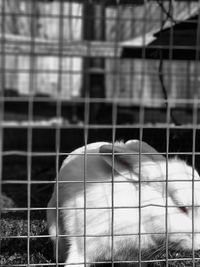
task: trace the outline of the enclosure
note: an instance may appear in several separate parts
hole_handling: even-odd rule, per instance
[[[75,149],[94,142],[105,141],[113,145],[112,157],[113,167],[115,163],[114,142],[135,139],[146,142],[157,150],[166,159],[166,178],[168,174],[168,163],[171,158],[176,157],[184,160],[192,167],[193,177],[190,183],[194,185],[194,169],[200,171],[199,117],[200,97],[199,83],[200,79],[200,5],[200,1],[148,0],[83,0],[0,0],[0,192],[0,266],[64,266],[64,262],[59,262],[57,254],[53,257],[53,246],[48,231],[46,213],[48,209],[47,205],[52,194],[54,185],[58,186],[59,170],[64,159]],[[137,258],[133,261],[116,261],[113,256],[107,261],[91,262],[94,266],[105,265],[143,266],[143,262],[150,266],[200,266],[200,252],[193,249],[187,251],[169,247],[168,220],[168,208],[166,199],[165,232],[166,238],[162,249],[155,248],[145,254],[139,245]],[[84,184],[86,189],[87,173],[83,168]],[[83,160],[88,161],[87,148]],[[138,158],[142,158],[142,151],[140,146]],[[114,170],[112,170],[112,184],[114,187]],[[60,208],[58,203],[55,208],[58,214]],[[139,225],[138,235],[140,241],[141,229]],[[168,178],[164,183],[168,191]],[[139,188],[143,182],[139,178]],[[140,200],[138,209],[142,210]],[[190,196],[194,200],[194,191]],[[194,225],[194,214],[191,223]],[[195,231],[192,226],[192,237]]]

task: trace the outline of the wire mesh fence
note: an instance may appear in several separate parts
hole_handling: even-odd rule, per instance
[[[200,94],[199,85],[199,54],[200,36],[199,1],[148,1],[144,0],[132,1],[98,1],[92,0],[84,1],[0,0],[0,192],[0,265],[5,266],[84,266],[88,265],[177,266],[200,266],[199,191],[199,119]]]

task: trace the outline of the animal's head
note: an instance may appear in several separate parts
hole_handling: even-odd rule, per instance
[[[135,184],[140,183],[141,195],[141,216],[142,229],[155,241],[165,240],[166,236],[168,236],[169,243],[178,244],[181,249],[191,250],[193,246],[195,250],[200,249],[200,179],[196,170],[189,166],[183,161],[176,158],[168,160],[145,142],[140,142],[137,140],[131,140],[125,143],[119,143],[104,145],[100,147],[100,151],[101,155],[107,164],[113,168],[116,176],[120,176],[129,180],[133,179]]]

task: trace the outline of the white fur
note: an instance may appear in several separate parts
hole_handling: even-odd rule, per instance
[[[200,205],[200,181],[197,172],[192,173],[192,168],[179,159],[170,159],[166,168],[166,158],[160,155],[149,156],[145,155],[138,156],[139,150],[143,153],[149,152],[154,153],[158,152],[143,141],[141,151],[138,140],[131,140],[126,143],[115,143],[116,150],[129,153],[125,158],[115,158],[114,171],[112,171],[112,155],[99,155],[99,151],[108,151],[112,148],[112,154],[114,150],[111,144],[103,142],[93,143],[72,152],[63,163],[59,175],[59,181],[68,181],[68,183],[60,183],[56,186],[48,206],[50,208],[47,213],[50,234],[55,243],[56,235],[68,235],[72,237],[58,238],[59,252],[59,258],[67,264],[75,263],[80,266],[85,262],[94,262],[98,260],[111,260],[112,245],[114,260],[138,260],[139,232],[142,251],[156,246],[161,238],[164,242],[166,234],[166,202],[168,206],[168,234],[169,242],[175,242],[183,249],[192,249],[192,206],[187,214],[181,211],[177,206],[191,206],[194,199],[194,205]],[[194,206],[194,231],[200,232],[200,208]],[[58,230],[56,234],[56,194],[58,188],[58,205],[61,209],[58,214]],[[194,234],[194,250],[200,249],[200,234]],[[194,185],[194,198],[192,198],[192,178],[196,179]],[[168,191],[166,199],[166,178],[168,182]],[[88,181],[97,183],[84,183],[84,179]],[[67,253],[67,239],[69,243],[69,250]],[[130,152],[137,154],[131,157]],[[141,226],[139,230],[139,214]],[[87,153],[86,161],[83,159]]]

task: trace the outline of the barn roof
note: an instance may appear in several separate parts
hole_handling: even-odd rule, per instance
[[[165,59],[193,60],[199,58],[200,50],[199,52],[200,42],[200,26],[199,7],[195,5],[190,13],[188,13],[183,9],[181,13],[174,18],[169,18],[167,22],[157,30],[155,26],[155,28],[145,34],[132,39],[121,43],[122,49],[122,57],[129,58],[139,58],[143,57],[153,59],[157,59],[161,57]]]

